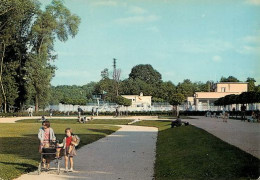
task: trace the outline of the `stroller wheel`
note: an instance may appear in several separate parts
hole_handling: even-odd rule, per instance
[[[43,163],[39,163],[38,168],[38,175],[40,175],[41,174],[42,164]]]

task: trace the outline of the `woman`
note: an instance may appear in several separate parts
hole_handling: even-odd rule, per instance
[[[40,145],[39,150],[40,154],[42,152],[47,153],[49,153],[44,151],[48,150],[44,148],[50,148],[50,143],[51,141],[55,141],[56,139],[53,129],[50,126],[50,122],[46,120],[47,121],[42,122],[42,127],[39,129],[38,138],[40,141]],[[50,156],[46,155],[44,156],[43,157],[43,167],[49,170]],[[45,165],[46,162],[46,167]]]

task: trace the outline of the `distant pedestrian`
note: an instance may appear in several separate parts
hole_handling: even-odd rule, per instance
[[[116,118],[119,114],[119,109],[120,108],[116,107]]]
[[[41,121],[46,121],[46,119],[44,115],[41,117]]]
[[[227,122],[228,116],[228,112],[225,112],[223,115],[223,122]]]
[[[241,107],[241,120],[244,120],[245,122],[246,117],[245,119],[246,106],[243,104]]]
[[[96,116],[100,115],[99,114],[99,110],[100,109],[96,108]]]
[[[91,112],[92,112],[92,116],[96,115],[95,114],[95,111],[93,106]]]
[[[79,105],[78,107],[78,117],[80,117],[83,113],[82,107],[81,109]]]
[[[53,114],[53,109],[50,109],[49,113],[50,117],[51,118]]]
[[[33,109],[34,108],[30,107],[27,109],[29,117],[32,117],[33,115]]]

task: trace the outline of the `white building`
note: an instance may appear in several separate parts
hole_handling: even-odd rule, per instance
[[[144,96],[142,92],[141,91],[140,95],[120,95],[123,97],[127,99],[129,99],[133,102],[132,103],[131,107],[141,107],[145,109],[150,108],[152,104],[152,99],[151,101],[152,96]]]
[[[238,95],[242,93],[243,92],[247,92],[248,90],[248,83],[246,82],[219,82],[221,83],[216,83],[214,86],[214,92],[195,92],[194,97],[188,97],[187,100],[187,110],[200,110],[198,111],[207,110],[217,110],[215,106],[214,108],[214,102],[218,99],[227,95],[229,95],[233,94]]]

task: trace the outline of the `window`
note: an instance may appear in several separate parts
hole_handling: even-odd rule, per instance
[[[224,87],[222,87],[221,90],[221,92],[226,92],[226,88]]]

